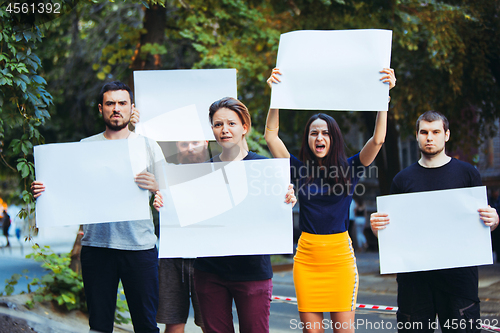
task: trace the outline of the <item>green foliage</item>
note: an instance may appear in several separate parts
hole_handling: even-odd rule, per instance
[[[130,25],[120,24],[117,33],[120,38],[118,38],[117,42],[108,44],[103,48],[99,63],[96,63],[92,66],[95,71],[98,71],[97,76],[100,80],[104,80],[107,75],[112,75],[113,67],[117,65],[125,65],[123,64],[131,65],[134,53],[134,46],[138,44],[140,39],[141,34],[145,33],[144,29],[131,27]],[[141,50],[145,54],[165,54],[167,49],[163,46],[155,44],[142,45]]]
[[[141,56],[144,57],[149,54],[154,55],[162,55],[167,54],[167,50],[166,47],[157,43],[147,43],[141,46]]]
[[[266,145],[265,139],[263,134],[258,132],[252,127],[250,132],[246,137],[247,143],[250,151],[256,152],[257,154],[271,158],[272,157],[268,151],[268,150],[264,148]]]
[[[27,258],[31,258],[38,262],[43,262],[42,267],[46,269],[48,273],[40,278],[34,278],[28,283],[27,287],[29,293],[33,293],[32,299],[26,303],[28,308],[33,308],[36,302],[53,302],[65,311],[78,310],[87,311],[82,278],[81,274],[75,272],[69,267],[71,260],[69,254],[57,254],[52,251],[49,246],[41,248],[34,244],[35,253],[27,255]],[[123,314],[128,313],[128,306],[123,296],[124,292],[121,283],[120,283],[117,295],[117,305],[115,317],[115,322],[119,324],[128,323],[130,319]],[[10,295],[14,292],[16,286],[21,278],[29,280],[26,269],[21,274],[15,273],[11,278],[6,280],[6,286],[3,294]]]
[[[41,69],[41,61],[36,50],[42,39],[41,29],[34,24],[35,18],[30,21],[28,16],[7,13],[3,5],[0,10],[0,151],[1,163],[9,169],[0,168],[0,176],[5,179],[17,173],[22,180],[24,187],[22,194],[17,200],[21,200],[26,206],[20,213],[21,218],[27,217],[34,211],[33,198],[27,191],[28,186],[34,178],[33,146],[44,142],[44,138],[40,133],[39,128],[51,117],[47,109],[52,103],[52,96],[46,89],[47,82],[39,73]]]
[[[29,280],[28,276],[17,273],[13,274],[11,278],[5,280],[6,285],[4,289],[4,292],[0,294],[9,296],[10,295],[14,292],[15,288],[15,287],[18,283],[19,280],[23,277]],[[23,270],[22,273],[25,274],[29,271],[27,270]]]
[[[51,110],[51,120],[41,130],[47,142],[74,142],[103,130],[103,122],[99,114],[97,97],[104,80],[121,80],[127,83],[131,73],[130,64],[143,29],[142,24],[143,13],[141,1],[122,1],[94,0],[92,1],[79,1],[70,12],[43,29],[44,39],[39,48],[44,71],[43,74],[54,97],[54,106]]]
[[[69,311],[75,309],[85,310],[86,306],[82,278],[80,274],[78,274],[69,268],[71,260],[69,254],[63,254],[59,255],[52,252],[48,246],[41,248],[35,247],[36,252],[27,256],[27,258],[31,258],[38,262],[43,262],[42,267],[49,271],[49,273],[40,278],[34,278],[28,285],[28,291],[31,292],[36,286],[36,289],[33,294],[33,302],[53,301],[61,307]]]
[[[497,2],[462,0],[455,1],[451,0],[405,0],[383,1],[370,0],[326,1],[294,0],[293,2],[271,1],[272,9],[266,16],[268,22],[276,22],[281,14],[281,32],[305,29],[315,30],[332,29],[389,29],[393,31],[392,66],[396,71],[398,82],[397,87],[391,91],[392,101],[389,115],[401,132],[403,138],[414,133],[414,123],[419,114],[431,109],[444,113],[450,120],[453,133],[448,148],[472,152],[477,147],[483,138],[494,133],[494,120],[500,116],[500,38],[499,7]]]
[[[72,10],[43,28],[44,42],[36,48],[7,47],[6,37],[11,45],[26,44],[41,36],[39,30],[13,31],[5,36],[0,32],[0,65],[9,64],[0,74],[0,105],[16,103],[22,106],[22,96],[5,95],[3,85],[22,93],[32,85],[39,84],[52,92],[55,106],[51,111],[53,120],[42,127],[33,124],[33,132],[27,126],[22,134],[4,140],[10,151],[18,153],[9,159],[20,176],[29,175],[31,158],[23,154],[31,149],[27,142],[34,144],[33,138],[43,140],[37,130],[41,130],[47,142],[77,141],[102,129],[95,99],[103,80],[118,79],[132,84],[132,70],[145,69],[145,58],[154,58],[156,69],[199,68],[236,68],[238,72],[238,97],[248,106],[257,133],[264,128],[270,93],[265,81],[275,64],[280,34],[293,30],[358,29],[391,29],[393,33],[392,67],[396,69],[398,84],[392,92],[390,120],[403,136],[413,133],[413,124],[419,114],[430,109],[441,111],[450,118],[452,131],[450,147],[472,150],[485,135],[491,135],[500,112],[500,34],[499,5],[494,1],[452,0],[292,0],[217,0],[123,1],[93,0],[75,2]],[[306,114],[288,113],[290,117],[282,118],[280,135],[291,152],[298,150]],[[13,119],[0,114],[0,127],[16,126],[20,129],[26,122],[19,110],[11,107],[17,113]],[[339,122],[370,124],[365,113],[358,113],[352,116],[344,112],[335,115]],[[250,132],[249,144],[251,149],[262,151],[265,142]],[[156,4],[158,16],[150,15]],[[37,114],[46,119],[43,107]],[[40,70],[36,75],[30,74],[32,68]],[[40,94],[41,102],[47,103]]]

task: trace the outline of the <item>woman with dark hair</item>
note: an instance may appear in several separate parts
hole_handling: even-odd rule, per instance
[[[257,333],[269,332],[270,303],[272,294],[272,269],[269,255],[241,255],[239,256],[211,257],[196,258],[194,266],[194,275],[195,289],[199,302],[205,333],[216,332],[234,332],[232,312],[232,303],[234,299],[238,315],[240,332]],[[209,118],[216,141],[222,148],[222,153],[212,158],[211,162],[250,160],[267,158],[247,150],[245,138],[251,127],[251,117],[245,105],[237,99],[227,97],[213,103],[209,109]],[[291,184],[285,198],[285,202],[293,205],[296,201]],[[164,205],[160,197],[154,201],[157,208]]]
[[[296,182],[300,207],[299,223],[302,233],[294,260],[294,280],[300,317],[305,332],[323,332],[323,312],[330,312],[334,332],[354,332],[354,315],[358,286],[358,277],[354,251],[347,231],[349,222],[349,208],[355,188],[364,168],[372,163],[379,151],[385,139],[387,122],[387,111],[378,112],[373,135],[358,154],[347,159],[342,134],[336,122],[331,116],[321,113],[311,116],[305,127],[299,158],[291,155],[278,135],[279,123],[279,109],[270,109],[267,117],[265,139],[274,158],[290,158],[292,179]],[[392,69],[384,69],[380,72],[385,74],[380,80],[393,89],[396,79]],[[267,81],[270,87],[280,82],[278,75],[282,75],[276,67]]]

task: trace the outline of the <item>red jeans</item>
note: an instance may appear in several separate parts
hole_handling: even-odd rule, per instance
[[[241,333],[262,333],[269,332],[269,326],[270,304],[272,293],[272,279],[257,281],[230,281],[222,279],[218,275],[194,269],[194,278],[195,288],[199,302],[202,317],[204,325],[204,329],[206,333],[229,333],[234,332],[232,309],[232,304],[233,298],[237,309],[239,325]]]

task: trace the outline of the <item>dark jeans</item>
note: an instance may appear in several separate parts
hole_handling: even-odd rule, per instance
[[[269,332],[270,303],[272,295],[272,279],[257,281],[230,281],[222,279],[217,275],[195,269],[194,274],[195,289],[198,297],[201,312],[204,325],[204,332],[209,333],[225,333],[234,332],[232,312],[232,303],[234,299],[238,315],[240,333],[264,333]]]
[[[479,302],[474,301],[444,292],[435,288],[424,279],[414,279],[401,281],[398,278],[398,294],[397,299],[399,308],[397,314],[398,328],[398,332],[432,332],[437,329],[436,314],[438,315],[440,327],[443,333],[448,332],[461,332],[465,333],[480,332],[480,311]]]
[[[140,251],[133,251],[83,246],[81,252],[82,274],[89,315],[89,323],[91,330],[102,332],[113,332],[118,284],[121,279],[134,327],[134,332],[141,333],[159,332],[156,322],[156,317],[158,305],[158,257],[156,248]]]

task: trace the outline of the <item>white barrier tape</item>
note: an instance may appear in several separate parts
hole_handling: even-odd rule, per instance
[[[362,304],[358,304],[360,303],[356,304],[356,308],[359,309],[374,310],[383,311],[396,312],[398,309],[398,307],[384,306],[380,305]]]
[[[284,303],[288,302],[296,304],[297,303],[297,299],[292,297],[278,296],[273,295],[272,297],[272,301],[277,301],[286,302]]]
[[[500,332],[500,328],[498,327],[482,324],[481,327],[482,330],[485,330],[491,332]]]
[[[357,309],[373,310],[382,311],[386,311],[394,313],[398,310],[398,307],[384,306],[380,305],[362,304],[357,303],[356,306]],[[280,302],[297,304],[297,299],[293,297],[278,296],[272,295],[272,301],[276,301]],[[480,329],[492,332],[500,332],[500,328],[498,327],[482,324]]]
[[[396,312],[398,308],[399,307],[384,306],[380,305],[364,304],[358,304],[360,303],[356,304],[356,308],[360,309],[371,310],[385,311]],[[297,303],[297,299],[292,297],[276,296],[273,295],[272,298],[273,301],[287,302],[296,304]]]

